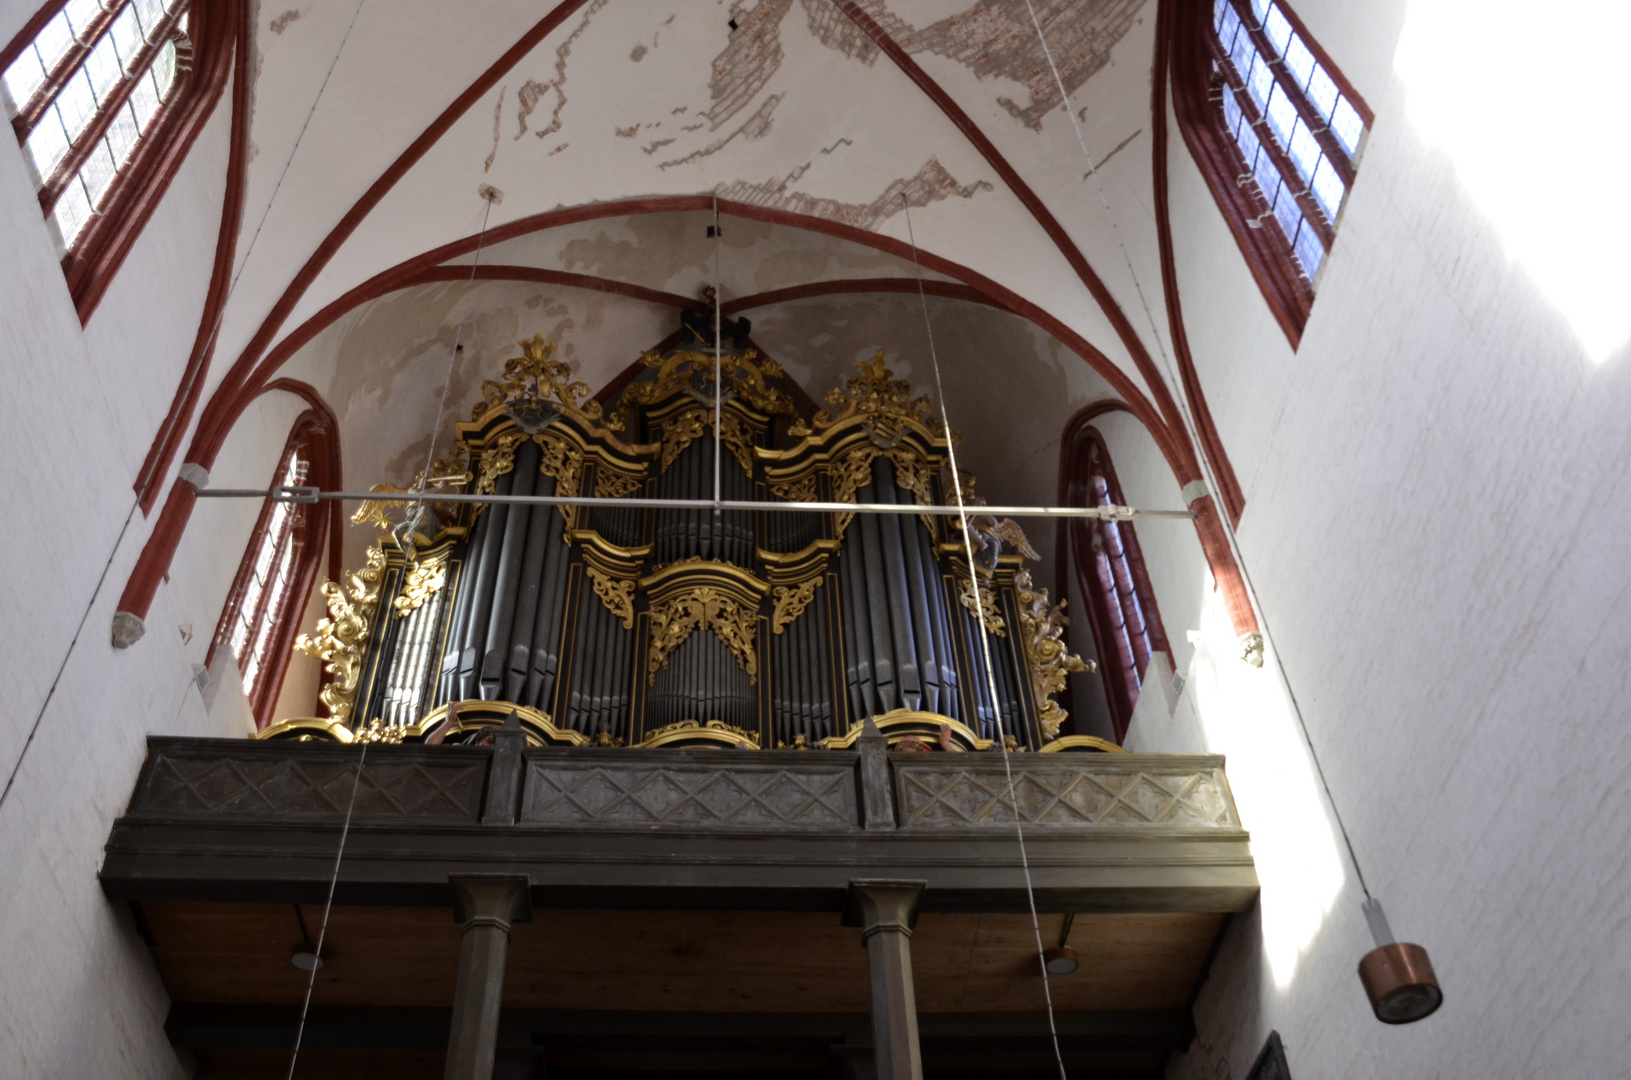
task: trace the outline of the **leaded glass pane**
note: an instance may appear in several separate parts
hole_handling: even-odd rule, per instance
[[[100,104],[106,100],[109,93],[124,76],[112,35],[105,35],[86,58],[84,68],[97,103]]]
[[[1265,108],[1275,84],[1272,71],[1260,54],[1254,53],[1251,71],[1247,81],[1248,90],[1261,111]]]
[[[28,157],[34,168],[37,183],[42,185],[52,174],[68,150],[69,142],[55,105],[46,109],[25,145]]]
[[[79,175],[85,187],[86,193],[93,207],[100,204],[116,172],[116,163],[105,139],[99,139],[91,149],[80,169]]]
[[[1284,56],[1292,33],[1291,25],[1276,5],[1271,5],[1263,25],[1264,32],[1278,55]]]
[[[75,37],[82,43],[89,44],[86,33],[91,24],[102,14],[102,9],[97,0],[68,0],[63,11]]]
[[[116,113],[109,125],[106,137],[115,160],[121,169],[129,158],[140,135],[140,129],[128,102]]]
[[[1296,257],[1308,279],[1312,282],[1317,273],[1325,255],[1325,249],[1313,225],[1305,222],[1294,244],[1294,250]]]
[[[1289,147],[1292,130],[1297,121],[1297,110],[1283,87],[1277,81],[1273,87],[1265,112],[1271,130],[1282,147]]]
[[[1334,223],[1346,193],[1346,187],[1331,162],[1322,155],[1311,184],[1312,193],[1329,221]]]
[[[1311,181],[1323,156],[1317,140],[1304,122],[1299,118],[1287,149],[1290,156],[1299,173],[1305,181]]]
[[[97,103],[91,84],[82,68],[70,78],[56,99],[57,108],[70,141],[77,140],[95,113]]]
[[[71,179],[53,207],[52,216],[64,246],[70,246],[91,216],[91,205],[77,176]]]
[[[31,100],[46,77],[47,73],[40,59],[37,49],[31,46],[22,51],[18,58],[6,71],[3,78],[8,113],[14,117]]]
[[[1286,66],[1299,89],[1306,88],[1314,69],[1317,65],[1313,55],[1296,34],[1292,34],[1289,45],[1284,56]]]
[[[158,95],[161,100],[168,95],[174,85],[176,69],[176,50],[173,42],[167,42],[162,48],[152,64],[152,70],[155,80]]]
[[[164,17],[165,9],[161,0],[135,0],[132,5],[139,19],[144,36],[151,37],[158,24]]]
[[[144,35],[137,21],[134,7],[127,7],[115,21],[108,35],[116,47],[125,73],[130,75],[132,62],[144,44]]]
[[[1357,151],[1359,143],[1364,131],[1364,122],[1345,98],[1339,98],[1331,119],[1331,129],[1350,157]]]
[[[141,76],[134,87],[129,100],[139,126],[144,131],[157,110],[160,100],[151,70]]]
[[[1307,93],[1321,119],[1329,120],[1339,97],[1338,89],[1320,65],[1316,64],[1310,78],[1307,88]]]
[[[1274,215],[1289,243],[1298,235],[1298,229],[1303,223],[1303,216],[1294,194],[1288,185],[1282,185],[1274,204]]]

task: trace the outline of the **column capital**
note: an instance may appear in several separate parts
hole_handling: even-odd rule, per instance
[[[530,880],[529,875],[482,874],[449,875],[448,881],[452,890],[454,918],[466,932],[476,926],[496,926],[508,934],[512,925],[531,921]]]
[[[879,879],[853,879],[850,883],[841,925],[863,927],[863,941],[877,931],[888,930],[910,935],[917,921],[922,894],[927,884],[925,880]]]

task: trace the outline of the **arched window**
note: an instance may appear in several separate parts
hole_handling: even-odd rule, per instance
[[[0,92],[22,147],[83,322],[151,211],[219,95],[227,73],[239,0],[52,0],[1,54]],[[210,62],[197,71],[200,49]]]
[[[1211,4],[1184,5],[1173,23],[1174,106],[1187,141],[1279,321],[1295,345],[1305,325],[1319,271],[1331,246],[1347,193],[1354,180],[1357,153],[1373,116],[1285,4],[1275,0],[1212,0]]]
[[[1102,680],[1117,741],[1125,737],[1151,656],[1156,652],[1170,653],[1132,522],[1072,520],[1068,531],[1071,556],[1099,659]],[[1065,434],[1064,487],[1069,506],[1126,505],[1101,434],[1092,427],[1074,422]]]
[[[268,500],[263,508],[230,593],[210,652],[229,646],[236,661],[246,695],[259,725],[264,726],[276,701],[292,642],[320,562],[326,519],[323,506]],[[295,427],[272,480],[273,485],[298,485],[313,481],[321,470],[322,433],[318,422],[309,413]]]

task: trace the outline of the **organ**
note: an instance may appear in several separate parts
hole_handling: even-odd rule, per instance
[[[363,568],[324,586],[330,616],[296,646],[326,662],[325,718],[284,721],[262,734],[271,738],[472,741],[515,712],[533,745],[673,746],[837,748],[849,745],[869,717],[896,747],[983,751],[1005,736],[1010,747],[1032,750],[1103,748],[1087,737],[1058,738],[1067,713],[1053,700],[1071,673],[1089,669],[1061,643],[1064,615],[1032,581],[1024,562],[1036,557],[1018,526],[972,510],[966,538],[956,516],[777,510],[788,502],[954,505],[950,431],[877,354],[816,407],[774,362],[747,347],[717,356],[723,393],[716,402],[715,354],[688,348],[644,355],[640,375],[602,404],[538,334],[484,388],[469,421],[457,425],[455,451],[415,479],[431,491],[480,495],[712,500],[717,440],[720,498],[756,501],[763,509],[393,502],[388,484],[353,519],[379,530]]]

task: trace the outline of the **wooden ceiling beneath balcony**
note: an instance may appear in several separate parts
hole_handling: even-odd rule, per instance
[[[506,1045],[541,1048],[551,1077],[713,1072],[840,1075],[832,1045],[866,1037],[868,1001],[865,955],[856,929],[843,927],[834,913],[545,910],[515,930],[506,980]],[[172,1000],[171,1037],[198,1055],[201,1077],[285,1076],[292,1029],[308,978],[288,961],[320,927],[323,911],[315,906],[146,902],[134,906]],[[460,933],[446,908],[339,907],[330,919],[299,1076],[441,1076],[440,1052],[457,971]],[[1187,1038],[1188,1009],[1225,922],[1223,914],[1084,914],[1074,919],[1067,939],[1082,963],[1077,973],[1050,980],[1072,1070],[1095,1076],[1141,1075],[1158,1068],[1168,1049]],[[1031,919],[1013,914],[924,914],[912,941],[927,1074],[950,1075],[974,1069],[1020,1076],[1050,1065]],[[1066,917],[1047,913],[1040,922],[1045,945],[1058,945]]]

